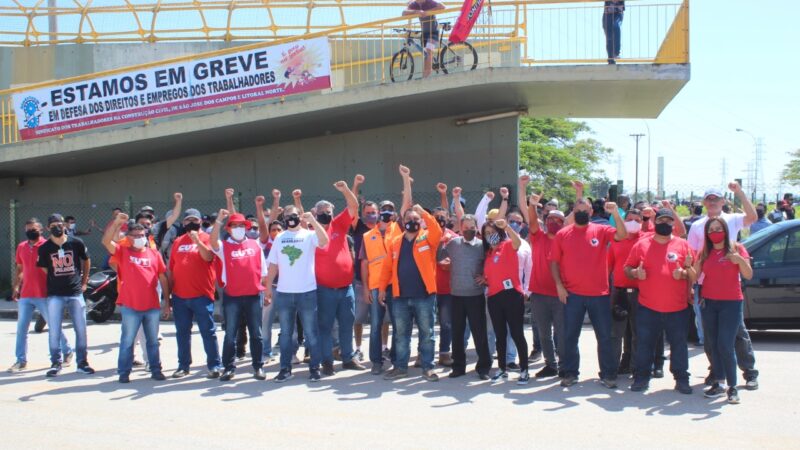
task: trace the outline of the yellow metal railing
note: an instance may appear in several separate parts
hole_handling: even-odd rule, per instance
[[[605,40],[601,24],[603,2],[588,2],[581,0],[494,0],[490,8],[485,7],[469,38],[478,53],[478,69],[493,67],[518,67],[522,65],[606,63]],[[270,39],[215,51],[185,56],[19,87],[0,91],[1,145],[19,141],[10,95],[16,92],[73,82],[174,63],[223,55],[239,51],[270,46],[302,39],[325,36],[331,45],[331,66],[333,91],[359,86],[390,82],[389,69],[392,55],[402,47],[403,41],[394,28],[418,28],[418,19],[405,17],[394,17],[351,25],[346,24],[317,29],[321,25],[309,25],[300,32],[282,31],[286,36],[275,35]],[[658,64],[663,63],[689,63],[688,40],[688,0],[677,3],[673,0],[642,0],[628,3],[622,30],[622,53],[620,63],[632,62]],[[208,8],[220,8],[223,3],[233,9],[262,7],[268,3],[272,9],[284,5],[308,5],[305,1],[202,1],[176,3],[164,0],[161,4],[161,13],[192,8],[196,3]],[[436,14],[439,22],[455,22],[461,7],[453,7]],[[120,13],[118,8],[94,6],[96,13]],[[312,5],[321,5],[334,11],[335,0],[323,0]],[[376,9],[389,4],[397,14],[397,2],[373,3]],[[171,40],[165,30],[159,30],[156,40]],[[416,78],[421,74],[422,58],[417,53]],[[225,34],[234,41],[242,36],[230,34],[235,28],[226,28]],[[142,8],[131,0],[127,5],[139,14]],[[353,0],[348,3],[342,0],[340,4],[365,6],[365,2]],[[101,40],[111,37],[98,34],[94,40],[85,42],[114,42]],[[21,86],[28,80],[12,78],[11,83]],[[71,42],[59,40],[69,35],[57,34],[55,42]],[[90,12],[84,12],[81,21],[93,17]],[[52,74],[38,74],[39,79],[50,79]],[[34,47],[19,51],[38,52]],[[340,9],[342,16],[340,20],[345,23],[344,9]],[[6,13],[0,7],[0,18]]]

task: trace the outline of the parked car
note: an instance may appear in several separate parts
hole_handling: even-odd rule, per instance
[[[744,317],[747,327],[753,329],[800,329],[800,220],[791,220],[774,224],[751,236],[743,242],[751,257],[751,262],[754,272],[752,279],[744,281],[745,294]]]

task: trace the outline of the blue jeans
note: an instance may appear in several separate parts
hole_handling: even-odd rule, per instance
[[[701,285],[695,284],[694,287],[694,301],[693,308],[695,316],[695,324],[697,332],[698,339],[698,343],[702,345],[704,344],[704,327],[701,308],[700,305],[700,293]]]
[[[121,333],[118,362],[118,375],[127,375],[131,373],[133,360],[133,350],[139,328],[142,327],[145,336],[147,355],[151,373],[160,373],[162,368],[160,360],[158,336],[158,332],[160,317],[160,308],[143,311],[138,311],[125,306],[120,306],[121,318]]]
[[[39,311],[45,320],[49,324],[47,303],[45,298],[20,298],[18,301],[18,313],[15,354],[17,362],[22,363],[27,362],[27,338],[34,309]],[[63,355],[72,353],[72,350],[62,330],[60,338],[60,348]]]
[[[387,306],[382,306],[378,300],[379,289],[372,289],[371,293],[373,301],[370,305],[370,319],[369,358],[371,363],[375,365],[382,365],[382,329],[387,309],[391,304],[392,293],[391,289],[387,289],[385,303]],[[394,363],[394,357],[391,362]]]
[[[565,376],[571,376],[578,377],[579,373],[580,359],[578,344],[585,315],[588,312],[597,340],[598,359],[600,367],[600,379],[616,379],[618,366],[614,359],[614,354],[611,334],[612,320],[610,302],[610,295],[591,297],[569,293],[564,309],[564,361],[563,368]]]
[[[252,365],[255,370],[263,367],[262,352],[261,325],[261,311],[263,302],[261,294],[249,296],[230,296],[224,293],[223,300],[223,312],[225,319],[225,336],[223,341],[222,364],[225,370],[235,370],[236,341],[239,328],[239,317],[243,315],[250,337],[250,350],[252,358]]]
[[[191,346],[191,332],[193,321],[196,321],[202,338],[207,361],[207,370],[214,370],[222,367],[216,333],[216,326],[213,315],[214,311],[214,303],[211,298],[201,297],[183,299],[172,294],[172,307],[175,325],[178,350],[178,369],[188,371],[192,363]]]
[[[338,321],[338,339],[341,350],[342,362],[347,364],[353,357],[353,328],[355,317],[355,298],[352,284],[344,288],[329,288],[318,286],[317,291],[318,317],[319,338],[321,353],[321,358],[323,362],[333,363],[333,356],[332,352],[333,344],[333,329],[334,321]]]
[[[743,301],[725,301],[705,299],[702,306],[703,322],[706,332],[706,337],[710,342],[712,350],[712,375],[716,381],[726,380],[728,385],[734,388],[737,384],[737,360],[735,348],[735,343],[739,326],[743,319]]]
[[[264,306],[262,313],[262,359],[265,360],[273,356],[272,345],[272,330],[277,311],[273,304]]]
[[[412,330],[412,320],[416,320],[419,331],[419,346],[422,358],[422,370],[432,370],[434,366],[434,350],[435,346],[434,331],[434,311],[435,295],[425,297],[415,298],[394,298],[391,303],[391,312],[396,326],[395,331],[397,338],[394,343],[396,347],[396,358],[395,367],[401,370],[407,370],[410,357],[410,345]]]
[[[321,361],[318,324],[318,309],[317,290],[301,293],[283,293],[276,290],[273,299],[273,305],[277,310],[280,326],[279,342],[281,351],[280,358],[280,368],[291,370],[292,357],[296,350],[293,335],[295,327],[295,322],[298,315],[302,324],[305,344],[310,352],[310,369],[318,369]]]
[[[450,352],[452,340],[452,314],[453,302],[451,294],[437,294],[436,298],[438,317],[440,328],[440,336],[439,353],[446,353]]]
[[[689,377],[688,348],[687,339],[689,324],[691,315],[689,305],[681,311],[669,313],[661,313],[648,308],[640,303],[636,313],[637,342],[635,350],[636,363],[634,369],[634,377],[636,381],[650,380],[657,340],[661,339],[661,334],[663,331],[670,345],[670,370],[676,381],[688,381]]]
[[[606,47],[608,58],[611,59],[615,58],[620,54],[621,46],[621,23],[623,19],[623,13],[603,13],[602,23],[606,38]]]
[[[85,301],[82,295],[74,296],[50,296],[47,298],[49,341],[50,355],[52,364],[60,364],[62,360],[61,348],[63,312],[65,306],[69,308],[70,315],[72,319],[75,336],[75,349],[78,367],[88,365],[87,358],[86,306]]]

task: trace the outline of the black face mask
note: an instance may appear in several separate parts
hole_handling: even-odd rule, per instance
[[[202,225],[202,227],[206,229],[210,227],[211,226],[210,222],[203,222]]]
[[[442,229],[446,228],[446,224],[447,224],[445,219],[441,217],[439,217],[436,219],[438,224],[439,224]]]
[[[412,233],[419,231],[420,227],[420,223],[415,221],[410,221],[405,223],[405,230]]]
[[[322,214],[317,214],[316,218],[319,223],[323,225],[326,225],[331,223],[332,219],[332,215],[327,213],[320,213]]]
[[[32,241],[37,240],[40,238],[41,234],[38,230],[33,229],[25,231],[27,239]]]
[[[471,241],[475,238],[477,231],[475,230],[464,230],[462,233],[465,240],[467,241]]]
[[[299,215],[295,214],[291,214],[293,215],[290,215],[285,218],[288,228],[293,228],[297,227],[300,223],[300,220]]]
[[[58,226],[54,226],[56,227],[51,227],[49,230],[51,235],[57,238],[62,237],[64,233],[63,228]]]
[[[385,223],[389,223],[393,220],[394,212],[392,211],[382,211],[380,214],[381,221]]]
[[[190,222],[184,225],[184,229],[188,232],[195,231],[199,231],[201,225],[198,223],[194,222]]]
[[[453,230],[455,228],[455,224],[452,222],[448,222],[446,226],[447,229]]]
[[[657,234],[661,236],[670,236],[672,233],[673,229],[673,225],[668,223],[657,223],[654,228],[656,233]]]
[[[581,225],[585,225],[589,223],[589,213],[585,211],[576,211],[574,214],[574,219],[576,224]]]
[[[698,216],[702,215],[703,207],[701,206],[697,206],[696,208],[695,206],[693,213]]]

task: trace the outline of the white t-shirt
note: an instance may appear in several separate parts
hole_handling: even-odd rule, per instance
[[[267,259],[267,263],[277,265],[279,274],[277,286],[277,291],[285,293],[303,293],[315,290],[317,288],[315,272],[315,259],[316,249],[319,243],[316,232],[300,228],[298,231],[284,231],[276,237]]]
[[[704,216],[693,223],[688,233],[688,242],[690,247],[697,252],[702,251],[704,244],[704,232],[705,226],[708,220],[708,216]],[[737,241],[737,237],[739,233],[744,227],[744,221],[745,215],[740,213],[736,214],[728,214],[723,212],[720,216],[726,223],[728,227],[731,244],[735,245]]]
[[[526,295],[529,295],[528,287],[530,284],[530,279],[532,272],[533,263],[532,258],[532,249],[528,242],[524,239],[520,238],[521,244],[518,250],[520,277],[523,289]]]

